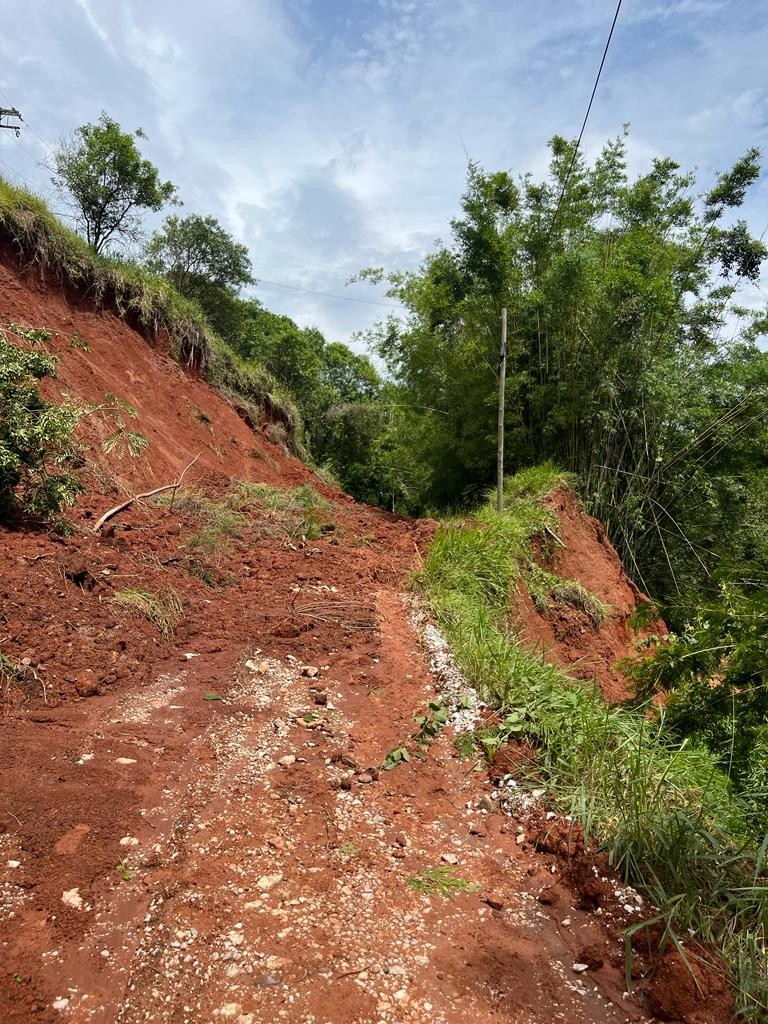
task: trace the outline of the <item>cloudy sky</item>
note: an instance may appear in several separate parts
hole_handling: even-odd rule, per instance
[[[0,0],[0,102],[20,109],[29,126],[18,141],[8,132],[0,140],[0,173],[14,172],[45,193],[48,174],[38,166],[49,144],[105,109],[126,128],[142,127],[150,138],[144,151],[180,189],[186,212],[211,213],[249,246],[263,304],[300,322],[319,325],[331,340],[345,340],[386,313],[385,307],[312,295],[265,282],[381,302],[382,290],[344,283],[363,265],[412,269],[446,228],[461,193],[467,154],[488,168],[539,172],[547,165],[546,141],[555,133],[576,136],[615,8],[613,0],[237,0]],[[768,7],[760,0],[625,0],[585,138],[587,154],[631,123],[631,167],[641,171],[655,155],[669,155],[700,172],[702,185],[754,144],[768,150]],[[768,176],[761,179],[745,212],[758,235],[768,224]]]

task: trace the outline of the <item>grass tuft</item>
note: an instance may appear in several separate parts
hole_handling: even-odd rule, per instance
[[[437,895],[441,895],[449,899],[453,898],[461,892],[468,892],[476,890],[478,886],[455,875],[452,868],[446,866],[423,871],[409,878],[407,884],[414,892],[431,897]]]
[[[146,590],[138,588],[128,588],[116,593],[113,600],[123,608],[150,621],[164,636],[169,637],[173,634],[173,630],[180,618],[183,610],[181,601],[175,591],[171,590],[165,598]]]
[[[611,607],[577,581],[559,577],[534,564],[525,574],[524,582],[537,610],[542,613],[553,607],[570,607],[575,608],[587,615],[595,628],[600,628],[611,616]]]

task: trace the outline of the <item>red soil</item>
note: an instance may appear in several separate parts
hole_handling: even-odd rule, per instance
[[[668,630],[661,619],[636,632],[628,622],[640,603],[648,600],[628,577],[618,556],[598,520],[583,513],[574,494],[561,489],[550,497],[547,505],[558,517],[558,537],[562,544],[552,543],[543,561],[549,571],[562,578],[576,580],[610,607],[610,617],[598,628],[586,613],[576,608],[559,606],[540,614],[523,586],[519,587],[518,624],[523,639],[542,648],[548,658],[578,678],[596,679],[606,700],[617,701],[631,696],[631,690],[616,663],[632,655],[638,641],[653,634],[664,635]]]
[[[3,683],[0,705],[0,1020],[5,1024],[65,1021],[270,1024],[279,1020],[314,1022],[544,1022],[605,1024],[672,1013],[691,1024],[726,1024],[730,997],[706,974],[706,1006],[680,982],[675,963],[638,956],[632,996],[624,996],[623,929],[628,919],[606,867],[562,819],[490,813],[492,783],[461,760],[445,734],[432,744],[426,757],[379,774],[386,753],[407,739],[436,686],[400,596],[435,524],[401,519],[360,505],[323,483],[295,458],[250,431],[230,405],[115,316],[0,264],[0,319],[84,336],[91,353],[70,350],[62,338],[59,385],[95,402],[108,390],[136,405],[150,448],[140,462],[119,462],[90,451],[89,493],[74,512],[74,535],[0,531],[0,652],[26,666],[24,677]],[[309,482],[334,502],[335,531],[314,542],[291,542],[256,523],[206,557],[188,546],[198,523],[152,504],[136,504],[96,537],[93,516],[139,488],[169,482],[200,451],[190,482],[220,495],[231,477],[289,486]],[[614,625],[552,645],[558,659],[592,652],[604,685],[621,682],[608,663],[627,650],[626,618],[637,596],[607,544],[561,495],[561,551],[552,570],[579,579],[616,609]],[[184,613],[170,638],[113,602],[114,594],[128,586],[180,596]],[[475,887],[451,900],[418,895],[408,884],[413,875],[447,864]],[[554,624],[530,617],[542,634]],[[213,587],[195,575],[203,563]]]

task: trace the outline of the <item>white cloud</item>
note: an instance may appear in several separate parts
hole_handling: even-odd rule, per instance
[[[282,0],[221,0],[213,6],[200,0],[27,0],[0,0],[0,13],[15,31],[0,37],[0,90],[48,141],[106,109],[127,127],[142,125],[149,135],[148,154],[181,189],[186,208],[216,215],[251,246],[255,270],[268,279],[339,294],[347,277],[363,264],[414,267],[438,235],[445,235],[462,191],[466,151],[487,167],[542,173],[548,163],[546,140],[556,132],[572,136],[578,131],[614,9],[613,0],[547,0],[537,5],[510,4],[504,0]],[[706,0],[680,0],[668,4],[624,5],[584,141],[588,155],[631,121],[630,167],[640,171],[653,156],[669,153],[687,167],[698,167],[703,182],[768,135],[764,62],[768,33],[758,0],[732,5]],[[377,319],[377,308],[263,287],[264,302],[339,339]],[[0,157],[37,182],[45,178],[32,159],[9,140],[0,140]],[[760,231],[768,219],[768,190],[760,187],[745,209]],[[22,142],[34,156],[43,150],[31,134]],[[382,297],[380,292],[356,285],[355,294]]]

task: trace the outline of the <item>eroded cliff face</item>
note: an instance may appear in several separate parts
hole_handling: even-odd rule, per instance
[[[581,511],[576,495],[566,489],[560,489],[547,500],[547,505],[558,517],[557,541],[553,537],[544,550],[539,546],[538,559],[549,572],[564,579],[575,580],[608,606],[609,614],[600,626],[586,612],[575,606],[554,603],[544,611],[538,611],[525,585],[520,584],[517,591],[514,623],[524,641],[542,649],[548,659],[566,669],[576,677],[586,679],[596,678],[605,698],[612,702],[631,696],[631,691],[616,664],[634,652],[637,641],[654,634],[663,635],[668,630],[660,618],[636,632],[630,624],[631,617],[640,604],[648,600],[630,579],[599,521]]]

